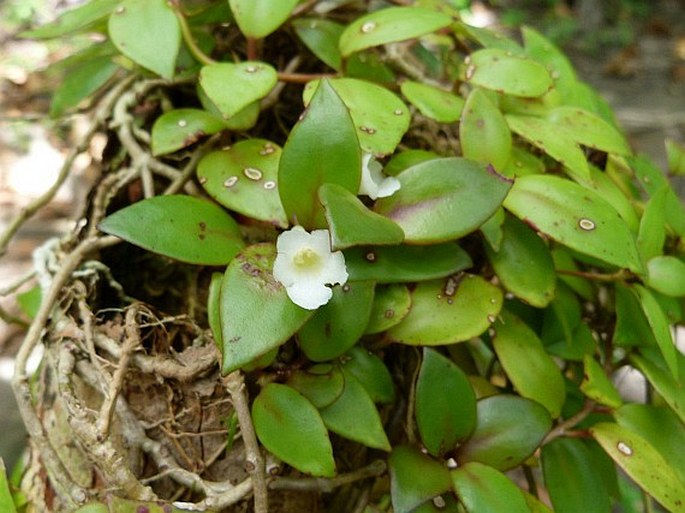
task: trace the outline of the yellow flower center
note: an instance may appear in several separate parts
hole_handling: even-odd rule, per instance
[[[299,250],[293,257],[293,263],[297,268],[301,270],[310,269],[316,268],[321,262],[321,258],[319,254],[314,250],[308,247]]]

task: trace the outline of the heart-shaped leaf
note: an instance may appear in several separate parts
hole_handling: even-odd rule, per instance
[[[517,219],[507,216],[502,226],[502,239],[497,250],[486,244],[485,248],[488,259],[505,288],[519,298],[535,307],[544,308],[553,299],[556,286],[556,272],[551,254],[546,244],[533,230]]]
[[[455,363],[429,348],[424,348],[422,361],[416,385],[415,410],[417,425],[422,441],[429,453],[435,456],[439,456],[455,448],[457,443],[470,435],[476,424],[476,398],[468,379],[464,373]]]
[[[353,194],[343,187],[335,184],[323,184],[319,190],[319,198],[325,210],[325,215],[330,230],[333,249],[344,249],[352,246],[367,245],[393,245],[400,244],[404,238],[404,232],[396,223],[370,210]]]
[[[181,28],[172,8],[166,0],[122,0],[109,19],[108,29],[111,40],[121,53],[143,67],[148,69],[167,79],[173,78],[181,41]]]
[[[447,276],[471,267],[473,265],[469,255],[455,243],[444,243],[427,246],[397,246],[366,248],[351,248],[344,251],[350,280],[372,280],[382,283],[411,282],[430,280]]]
[[[361,154],[354,124],[347,108],[328,81],[324,80],[320,84],[301,120],[293,128],[283,149],[280,161],[278,180],[280,197],[288,219],[309,229],[325,227],[324,211],[318,200],[318,190],[323,183],[336,183],[354,194],[358,193],[361,176]]]
[[[212,152],[203,157],[198,164],[197,173],[199,181],[212,198],[228,208],[252,218],[268,222],[280,227],[287,227],[287,219],[279,197],[277,179],[281,148],[267,140],[253,138],[241,141],[226,149]]]
[[[267,95],[277,83],[277,73],[273,67],[263,62],[246,61],[239,63],[219,63],[211,64],[201,67],[199,78],[199,86],[223,117],[228,120],[235,116],[244,109]]]
[[[562,129],[549,121],[535,117],[509,114],[505,116],[508,124],[512,131],[566,167],[570,176],[581,182],[587,182],[590,177],[587,161],[582,151],[574,140]]]
[[[328,429],[343,437],[360,443],[368,447],[389,451],[391,447],[383,428],[382,421],[371,397],[359,381],[343,367],[344,383],[344,389],[341,395],[330,405],[320,410],[321,417]]]
[[[301,41],[306,45],[309,50],[327,65],[337,71],[341,69],[341,55],[338,46],[338,42],[345,27],[343,25],[327,19],[311,18],[300,18],[292,21],[292,25]]]
[[[379,199],[374,207],[377,212],[395,221],[404,230],[406,242],[425,244],[445,241],[459,238],[475,230],[491,216],[500,205],[511,186],[511,181],[496,173],[493,169],[466,159],[456,157],[436,159],[418,164],[402,172],[397,177],[401,184],[401,189],[391,196]]]
[[[330,477],[335,476],[335,465],[332,448],[326,428],[317,409],[303,396],[295,390],[285,385],[274,383],[270,383],[263,388],[252,404],[252,417],[257,436],[266,449],[288,464],[301,471],[315,476]]]
[[[465,78],[469,83],[503,94],[524,97],[540,97],[549,90],[553,84],[550,74],[544,66],[533,60],[523,55],[517,55],[505,50],[493,48],[489,48],[476,51],[470,54],[465,61]]]
[[[600,364],[594,359],[592,355],[586,354],[584,357],[584,371],[583,380],[580,385],[580,388],[586,396],[595,401],[613,408],[619,407],[623,402],[618,392]]]
[[[316,364],[308,369],[295,371],[291,376],[287,383],[291,387],[298,391],[304,396],[317,408],[323,408],[331,404],[340,397],[343,392],[345,382],[343,375],[338,366],[331,364]]]
[[[154,197],[137,202],[106,217],[99,225],[99,229],[106,233],[117,236],[137,246],[187,263],[210,265],[221,265],[229,263],[244,244],[238,225],[225,210],[211,202],[197,198],[183,195],[171,195]]]
[[[379,333],[387,330],[399,323],[408,314],[411,304],[411,297],[408,289],[404,284],[397,283],[386,285],[380,285],[376,287],[373,306],[370,318],[364,334],[370,334]]]
[[[388,7],[358,18],[349,25],[340,37],[339,46],[342,56],[346,57],[355,52],[372,47],[419,37],[449,26],[453,21],[451,17],[436,11],[418,7]]]
[[[253,38],[262,38],[274,32],[282,23],[286,21],[297,4],[299,0],[229,0],[229,4],[234,17],[242,33],[246,36]]]
[[[590,431],[593,436],[616,463],[622,469],[643,489],[673,513],[685,513],[685,502],[682,497],[685,489],[685,483],[681,481],[676,473],[656,449],[639,435],[623,427],[613,423],[603,422],[593,426]]]
[[[496,334],[493,340],[493,346],[499,360],[507,375],[520,395],[538,402],[547,408],[553,418],[559,417],[565,399],[566,393],[564,380],[558,366],[545,350],[537,334],[521,320],[513,314],[503,311],[501,315],[501,320],[494,324]]]
[[[451,471],[451,476],[454,490],[467,513],[501,513],[505,511],[509,513],[530,513],[523,492],[509,479],[505,475],[493,468],[477,462],[471,462]]]
[[[388,154],[393,152],[407,130],[410,122],[409,110],[400,98],[386,88],[367,81],[351,78],[337,78],[328,80],[330,84],[334,89],[349,111],[355,126],[358,139],[362,149],[377,156]],[[319,81],[313,81],[308,83],[304,90],[303,95],[305,106],[309,104],[314,93],[318,87]]]
[[[151,141],[153,155],[157,156],[173,152],[197,142],[200,138],[217,133],[226,128],[225,122],[221,119],[206,111],[197,109],[176,109],[165,113],[156,120],[152,128]]]
[[[480,89],[474,88],[469,95],[464,106],[459,127],[459,137],[463,156],[467,158],[487,164],[491,164],[497,171],[504,168],[510,158],[512,143],[511,132],[504,117],[498,108],[488,98],[487,94]]]
[[[389,458],[392,504],[395,513],[409,513],[426,501],[448,491],[451,487],[451,481],[449,471],[444,466],[434,459],[423,454],[414,448],[400,446],[394,448]]]
[[[611,509],[611,502],[600,473],[601,468],[594,464],[589,448],[580,440],[567,438],[558,438],[543,446],[541,456],[545,483],[556,513],[576,513],[581,511],[591,513],[609,513]]]
[[[618,213],[597,194],[570,181],[556,176],[540,175],[532,175],[519,178],[512,188],[503,205],[518,217],[531,225],[538,231],[583,254],[589,255],[610,264],[640,273],[642,268],[633,235]]]
[[[548,411],[538,403],[518,396],[504,395],[495,395],[477,401],[477,418],[476,427],[470,438],[457,450],[457,461],[461,463],[474,461],[486,464],[500,470],[507,470],[517,466],[533,454],[551,428],[552,421]]]
[[[456,275],[443,280],[436,280],[419,283],[412,293],[412,305],[409,314],[397,325],[389,330],[388,334],[392,340],[411,345],[444,345],[468,340],[483,333],[496,318],[501,308],[503,297],[499,288],[477,275]]]
[[[363,334],[371,312],[374,293],[374,283],[366,281],[355,281],[333,288],[333,298],[325,305],[319,308],[312,317],[299,331],[298,338],[301,348],[310,360],[317,361],[323,361],[335,358],[343,354],[355,344]]]
[[[360,382],[371,398],[374,403],[393,403],[395,394],[393,381],[389,371],[384,362],[376,355],[359,346],[355,346],[342,357],[345,374],[354,376]]]
[[[223,349],[222,373],[226,374],[240,368],[253,360],[286,342],[307,320],[314,312],[295,305],[288,297],[285,288],[271,275],[276,252],[275,245],[267,243],[248,246],[232,260],[226,271],[221,292],[221,310]]]
[[[459,120],[464,104],[464,100],[460,97],[448,91],[443,90],[431,85],[413,81],[403,81],[400,86],[402,94],[425,116],[434,120],[440,123],[452,123]]]

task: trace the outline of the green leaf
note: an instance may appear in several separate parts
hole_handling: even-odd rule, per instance
[[[247,61],[236,64],[232,63],[219,63],[202,66],[199,77],[199,86],[225,119],[230,119],[251,104],[265,97],[277,83],[277,73],[273,67],[263,62],[254,61]]]
[[[595,425],[589,430],[593,436],[616,463],[622,469],[643,489],[673,513],[680,513],[685,512],[685,501],[683,501],[683,490],[685,490],[685,483],[681,481],[676,473],[656,449],[640,436],[625,428],[613,423],[604,422]]]
[[[200,160],[197,169],[198,180],[210,196],[222,205],[251,218],[267,222],[283,228],[288,225],[285,213],[279,196],[277,179],[281,148],[268,140],[254,138],[240,141],[229,148],[209,153]]]
[[[119,68],[113,59],[114,49],[111,45],[104,43],[89,47],[80,52],[66,74],[62,83],[55,89],[50,106],[50,117],[58,117],[78,106],[80,102],[89,97],[111,79]]]
[[[465,36],[478,44],[486,48],[492,48],[504,50],[516,55],[523,55],[525,50],[515,41],[511,38],[506,36],[500,32],[489,29],[467,25],[462,22],[458,22],[455,27],[459,32],[463,32]]]
[[[366,248],[352,248],[345,251],[346,264],[351,281],[364,280],[372,280],[383,283],[409,282],[430,280],[447,276],[471,267],[473,265],[470,256],[460,247],[454,243],[445,243],[427,246],[397,246]]]
[[[521,27],[522,34],[526,53],[531,57],[543,65],[548,69],[555,84],[555,87],[561,94],[566,104],[571,100],[576,81],[576,75],[573,66],[566,55],[547,39],[535,30],[529,27]]]
[[[501,49],[490,48],[475,51],[466,58],[465,78],[470,83],[499,93],[522,97],[538,97],[543,95],[552,87],[553,83],[550,74],[545,67],[537,62],[522,55],[517,55]]]
[[[374,293],[374,282],[354,281],[344,285],[334,287],[332,299],[325,305],[318,309],[307,323],[303,325],[299,332],[298,337],[302,350],[311,361],[324,361],[338,357],[350,349],[359,339],[363,334],[371,313]]]
[[[217,348],[222,355],[223,353],[223,341],[221,327],[221,291],[224,274],[216,272],[212,274],[208,292],[207,305],[207,313],[208,323]]]
[[[338,43],[340,36],[344,30],[344,26],[331,20],[314,18],[300,18],[292,21],[292,25],[296,33],[300,39],[312,53],[327,65],[337,71],[341,69],[341,55],[338,47]]]
[[[345,385],[345,381],[343,375],[338,366],[330,364],[316,364],[308,369],[295,371],[287,381],[287,385],[293,388],[299,392],[305,397],[317,408],[323,408],[330,405],[342,395]]]
[[[306,310],[294,304],[287,296],[285,288],[272,276],[273,262],[277,253],[274,244],[264,243],[247,247],[233,259],[226,270],[221,295],[221,312],[223,347],[222,373],[227,374],[240,368],[284,343],[313,315],[314,311]]]
[[[225,122],[207,111],[188,108],[190,109],[177,109],[166,112],[157,118],[152,128],[151,143],[153,155],[157,156],[173,152],[197,142],[200,138],[217,133],[226,128]]]
[[[335,184],[323,184],[319,190],[319,199],[325,210],[325,215],[330,230],[333,249],[344,249],[352,246],[367,245],[393,245],[400,244],[404,238],[404,233],[398,225],[389,219],[370,210],[353,194],[343,187]]]
[[[244,245],[238,225],[226,211],[212,202],[184,195],[156,196],[137,202],[108,216],[98,226],[102,232],[114,235],[142,248],[188,263],[208,265],[223,265],[228,263]]]
[[[121,53],[141,66],[150,70],[166,79],[173,79],[175,68],[181,42],[181,28],[172,8],[166,0],[122,0],[109,19],[108,29],[111,40]]]
[[[459,127],[459,137],[463,156],[467,158],[491,165],[497,170],[503,170],[510,158],[512,143],[511,132],[504,117],[498,108],[490,100],[485,92],[476,88],[471,91],[464,106]]]
[[[671,174],[677,176],[681,176],[685,175],[685,146],[672,139],[667,138],[665,142],[666,150],[667,153],[668,169]]]
[[[422,442],[430,454],[437,457],[454,449],[458,443],[471,434],[476,424],[476,400],[474,392],[466,375],[455,363],[429,348],[424,348],[422,361],[416,385],[415,412],[417,425]]]
[[[619,425],[637,434],[643,438],[655,448],[678,475],[681,481],[685,482],[685,453],[682,449],[685,445],[685,425],[669,408],[642,404],[627,404],[614,411],[614,417]]]
[[[533,174],[540,174],[545,172],[545,165],[542,160],[527,150],[514,145],[511,150],[511,156],[505,168],[499,171],[509,178],[513,178]]]
[[[270,383],[264,387],[254,401],[252,408],[252,417],[257,436],[266,449],[277,457],[298,470],[315,476],[330,477],[335,476],[335,462],[333,458],[332,448],[325,425],[317,409],[302,395],[288,386],[274,383]]]
[[[538,148],[566,167],[570,176],[582,182],[587,182],[590,176],[587,162],[584,154],[575,141],[562,129],[549,121],[535,117],[534,116],[506,115],[507,122],[512,131],[534,146]]]
[[[494,324],[495,334],[492,343],[500,363],[519,394],[523,397],[535,400],[547,408],[553,418],[559,417],[565,398],[565,383],[558,366],[545,350],[536,333],[517,317],[503,310],[500,320]]]
[[[278,180],[280,197],[288,219],[309,229],[326,226],[324,216],[323,208],[318,201],[318,190],[323,183],[334,183],[342,186],[354,194],[358,193],[361,176],[361,154],[353,121],[345,105],[328,81],[323,80],[320,84],[301,120],[293,128],[285,144],[280,160]]]
[[[369,321],[365,330],[365,334],[372,334],[384,332],[399,323],[408,314],[411,304],[411,297],[408,289],[404,284],[396,283],[386,285],[380,285],[376,287],[373,305]]]
[[[682,380],[677,381],[661,362],[656,363],[657,359],[652,355],[649,357],[632,354],[630,358],[639,371],[643,373],[649,382],[674,412],[680,417],[681,421],[685,423],[685,385]],[[685,367],[681,356],[679,360],[681,370],[680,375],[685,375],[681,368]]]
[[[565,131],[575,142],[591,148],[619,155],[631,155],[632,151],[624,137],[611,125],[598,116],[586,110],[571,106],[559,106],[548,113],[547,119]]]
[[[436,496],[446,492],[451,488],[450,474],[446,467],[434,459],[421,453],[416,449],[404,446],[394,447],[389,459],[392,503],[394,513],[410,513],[417,507]]]
[[[299,0],[229,0],[231,10],[241,31],[245,36],[253,38],[262,38],[274,32],[282,23],[286,21],[297,4]]]
[[[599,466],[594,465],[590,451],[580,439],[558,438],[543,446],[541,455],[544,478],[555,512],[560,513],[611,513],[611,507],[610,497],[605,489]]]
[[[460,97],[452,93],[424,83],[406,80],[399,85],[402,93],[423,115],[440,123],[452,123],[456,121],[460,118],[464,104],[464,100]]]
[[[666,221],[677,234],[682,236],[685,235],[685,205],[676,195],[662,170],[656,165],[651,160],[648,156],[641,154],[636,157],[626,159],[633,170],[640,183],[649,194],[650,196],[654,196],[663,189],[667,189],[665,202]]]
[[[503,299],[501,291],[495,286],[478,275],[464,275],[450,276],[447,280],[436,280],[419,283],[412,293],[412,305],[409,314],[397,325],[388,331],[388,337],[398,342],[411,345],[442,345],[465,341],[483,333],[495,319],[501,308]]]
[[[486,254],[495,271],[505,288],[519,298],[533,306],[543,308],[553,299],[556,287],[556,273],[552,256],[545,242],[531,229],[522,222],[508,215],[502,226],[502,238],[499,249],[495,250],[489,243],[485,244]]]
[[[641,307],[639,299],[632,288],[624,285],[617,284],[615,288],[616,320],[613,336],[613,343],[619,346],[653,346],[657,344],[652,330]]]
[[[580,388],[587,397],[599,403],[613,408],[617,408],[621,406],[623,402],[618,392],[600,364],[589,354],[584,355],[584,373],[583,380],[580,385]]]
[[[654,257],[659,256],[663,254],[663,249],[666,239],[666,213],[665,209],[666,205],[667,195],[670,189],[665,187],[653,194],[646,205],[640,221],[639,230],[637,238],[637,247],[643,262],[647,262]]]
[[[583,254],[589,255],[610,264],[637,272],[642,272],[642,267],[633,235],[618,213],[597,194],[570,181],[555,176],[541,175],[533,175],[518,178],[504,202],[505,207],[521,219],[532,225],[534,229],[567,246]]]
[[[389,176],[395,176],[399,174],[403,171],[415,165],[428,160],[432,160],[441,157],[436,153],[431,151],[415,149],[407,149],[409,150],[400,151],[394,154],[383,170],[384,173]]]
[[[7,475],[3,459],[0,457],[0,509],[5,513],[16,513],[16,509],[9,486]]]
[[[495,395],[477,401],[477,420],[476,427],[470,438],[457,450],[457,461],[461,464],[474,461],[483,463],[503,471],[516,467],[532,455],[551,428],[552,422],[548,411],[538,403],[518,396],[508,395]]]
[[[388,7],[358,18],[347,27],[340,37],[339,46],[342,56],[346,57],[357,51],[390,43],[412,39],[431,33],[448,26],[453,22],[452,18],[436,11],[418,7]]]
[[[580,181],[579,183],[584,187],[592,190],[597,193],[618,212],[629,228],[633,233],[637,233],[640,225],[640,220],[636,211],[634,203],[628,197],[625,190],[618,185],[607,172],[599,169],[593,165],[589,165],[590,177],[588,181]]]
[[[685,263],[681,260],[672,256],[657,256],[647,261],[647,285],[657,291],[668,296],[675,297],[680,297],[685,296]]]
[[[87,30],[93,27],[93,25],[104,20],[109,15],[113,12],[116,6],[120,4],[121,0],[92,0],[67,11],[62,14],[54,21],[41,26],[35,29],[26,31],[20,33],[20,37],[34,39],[45,39],[56,38]]]
[[[400,98],[386,88],[367,81],[350,78],[335,78],[328,81],[348,109],[356,129],[356,134],[362,149],[377,156],[393,153],[409,126],[410,122],[409,110]],[[319,84],[319,80],[308,82],[303,92],[303,98],[305,105],[309,104]]]
[[[371,398],[374,403],[393,403],[395,396],[394,385],[391,375],[384,362],[376,355],[359,346],[355,346],[348,352],[342,358],[345,375],[352,375],[360,382]]]
[[[581,297],[589,300],[593,295],[593,287],[587,279],[564,273],[559,273],[558,279]],[[555,266],[556,271],[570,271],[575,272],[581,270],[569,251],[563,248],[559,247],[551,251]]]
[[[505,220],[505,213],[503,208],[498,208],[496,211],[479,229],[489,247],[498,252],[500,251],[503,237],[503,231],[502,226]]]
[[[454,490],[467,513],[500,513],[504,512],[511,513],[530,513],[523,492],[510,480],[503,474],[494,468],[475,462],[471,462],[451,471],[451,476]]]
[[[320,410],[321,416],[327,428],[343,437],[360,443],[368,447],[389,451],[391,447],[383,428],[382,421],[374,403],[369,394],[357,379],[343,367],[344,387],[342,394],[331,404]]]
[[[40,285],[37,284],[25,291],[17,294],[16,299],[21,311],[30,318],[34,319],[40,307],[42,300],[42,291]]]
[[[640,285],[636,284],[632,288],[633,292],[637,297],[654,335],[656,341],[667,365],[674,377],[678,378],[678,372],[677,351],[671,332],[668,320],[655,297],[648,289]]]
[[[529,493],[523,491],[526,502],[531,513],[554,513],[550,508],[539,499],[535,497]]]
[[[511,187],[511,182],[490,168],[466,159],[456,157],[436,159],[418,164],[402,172],[397,177],[401,184],[401,189],[391,196],[379,199],[374,207],[377,212],[395,221],[405,232],[405,241],[420,244],[435,243],[459,238],[475,230],[492,216],[501,203]]]

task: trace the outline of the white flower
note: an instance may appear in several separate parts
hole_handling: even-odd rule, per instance
[[[400,189],[400,182],[394,177],[387,177],[382,174],[382,166],[370,153],[364,152],[362,159],[362,170],[359,194],[368,196],[373,199],[391,196],[395,192]]]
[[[313,310],[327,303],[332,296],[332,290],[325,285],[344,284],[348,278],[344,257],[341,251],[332,252],[329,230],[315,230],[310,233],[300,226],[295,226],[290,230],[282,233],[277,240],[277,254],[273,268],[273,275],[285,288],[290,299],[299,306],[306,309]]]

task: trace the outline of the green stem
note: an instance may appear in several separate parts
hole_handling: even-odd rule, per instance
[[[180,25],[182,37],[190,52],[201,64],[208,65],[214,64],[217,62],[202,51],[197,45],[193,37],[186,19],[178,6],[173,3],[170,3]]]

